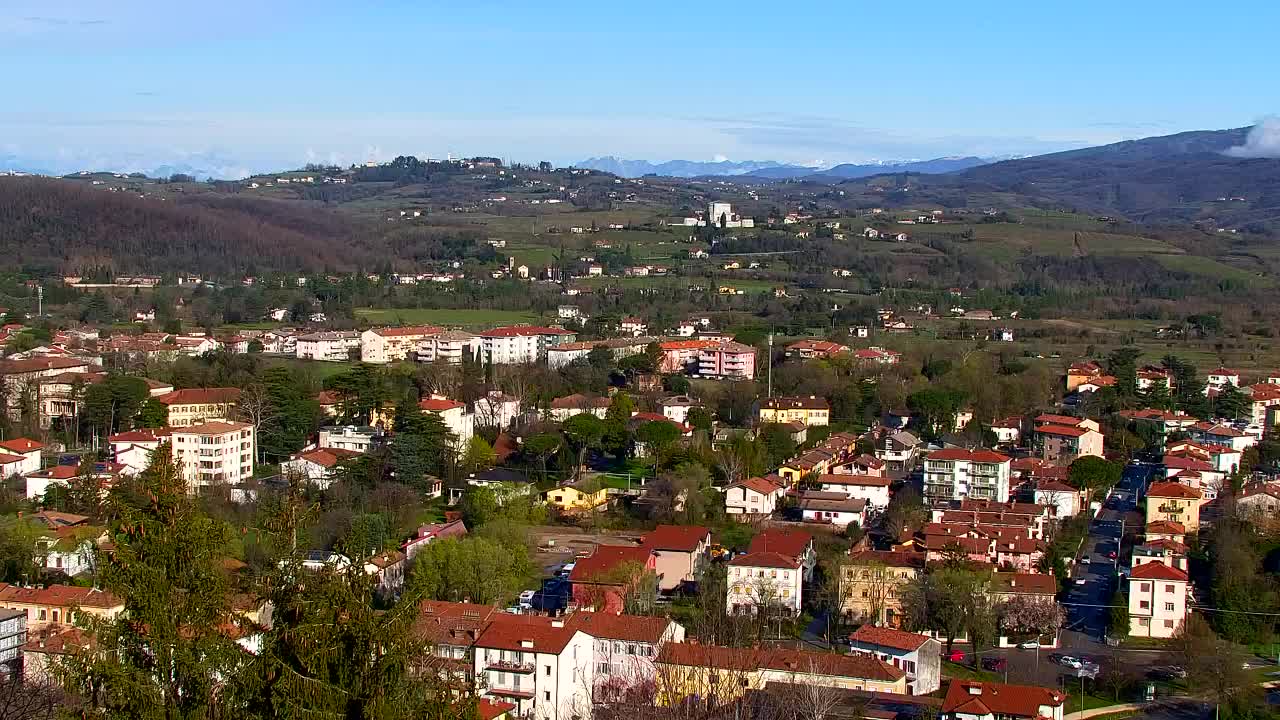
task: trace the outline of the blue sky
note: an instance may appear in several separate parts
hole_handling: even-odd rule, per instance
[[[1280,24],[1280,2],[1245,0],[1217,8],[1190,2],[768,2],[493,2],[348,2],[269,0],[206,3],[0,0],[0,67],[6,68],[0,112],[0,158],[64,171],[84,167],[146,168],[188,162],[232,175],[317,161],[353,162],[407,155],[494,154],[515,160],[566,163],[598,154],[647,159],[748,159],[830,163],[961,155],[1029,154],[1178,131],[1244,126],[1280,110],[1275,31]]]

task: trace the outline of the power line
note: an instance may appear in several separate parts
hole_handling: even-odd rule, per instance
[[[1195,606],[1191,608],[1193,611],[1212,612],[1227,614],[1255,615],[1260,616],[1280,617],[1280,612],[1270,612],[1248,611],[1232,610],[1215,608],[1204,606]],[[1059,604],[1065,607],[1109,608],[1128,608],[1127,605],[1093,604],[1085,603],[1068,603],[1064,602]]]

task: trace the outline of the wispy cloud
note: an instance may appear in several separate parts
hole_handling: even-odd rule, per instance
[[[76,18],[63,18],[43,16],[25,16],[19,19],[24,22],[33,25],[37,25],[61,27],[74,26],[94,26],[107,24],[109,20],[98,18],[88,18],[84,19]]]

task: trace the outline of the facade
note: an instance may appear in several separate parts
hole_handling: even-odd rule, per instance
[[[686,628],[666,618],[621,615],[605,613],[578,612],[568,616],[567,626],[584,632],[594,639],[594,650],[591,660],[594,666],[594,675],[602,682],[610,683],[604,692],[617,691],[654,680],[656,673],[655,661],[664,644],[684,642]]]
[[[941,687],[941,643],[935,638],[886,627],[880,627],[867,624],[862,626],[849,637],[850,652],[870,655],[905,672],[909,695],[928,695]]]
[[[414,556],[433,541],[450,537],[462,537],[468,533],[462,519],[442,523],[437,523],[419,526],[414,537],[404,542],[400,548],[408,560],[412,560]]]
[[[567,619],[535,616],[521,616],[510,619],[491,622],[475,641],[473,674],[487,698],[515,704],[514,714],[539,720],[554,720],[583,707],[589,702],[589,689],[594,686],[594,639],[582,630],[567,626]]]
[[[108,441],[112,449],[112,455],[114,462],[123,466],[121,472],[128,475],[137,475],[147,468],[151,461],[152,454],[169,436],[169,429],[161,428],[126,431],[109,436]]]
[[[901,595],[903,586],[915,580],[925,570],[926,558],[923,553],[900,551],[855,550],[850,552],[848,563],[843,566],[840,587],[842,602],[841,612],[847,619],[896,628],[902,621]]]
[[[384,364],[406,360],[412,352],[416,352],[420,343],[429,336],[439,332],[440,328],[429,326],[410,326],[406,327],[397,327],[377,328],[365,330],[360,337],[361,362],[377,364]]]
[[[1049,462],[1067,464],[1082,456],[1090,456],[1103,457],[1104,438],[1102,434],[1096,430],[1081,427],[1060,425],[1042,425],[1035,428],[1033,435],[1035,446],[1040,457]]]
[[[692,370],[696,371],[700,355],[703,350],[716,346],[717,341],[698,339],[687,339],[661,342],[658,346],[662,353],[658,368],[659,372],[666,373],[684,373]]]
[[[39,423],[41,428],[47,429],[52,427],[55,421],[72,421],[81,414],[83,403],[83,392],[87,386],[100,381],[106,377],[106,373],[97,372],[89,373],[66,372],[43,378],[39,384]],[[174,389],[172,385],[148,379],[142,378],[148,387],[150,396],[154,397],[170,392]]]
[[[827,492],[808,490],[803,492],[799,500],[799,507],[805,522],[827,524],[843,528],[855,523],[861,527],[867,525],[868,503],[865,498],[850,498],[842,492]]]
[[[27,617],[24,611],[12,609],[0,609],[0,677],[17,677],[22,664],[22,646],[26,643],[27,633]]]
[[[837,474],[824,474],[818,476],[813,482],[817,489],[830,493],[841,493],[850,499],[864,499],[874,510],[882,510],[888,507],[890,496],[889,488],[892,482],[891,478],[879,475]]]
[[[1129,578],[1129,595],[1130,636],[1171,638],[1178,632],[1186,618],[1189,581],[1187,574],[1181,570],[1159,562],[1154,562],[1133,566]]]
[[[672,591],[685,583],[696,581],[703,565],[708,560],[711,542],[710,530],[701,526],[660,525],[642,537],[641,546],[650,550],[655,558],[655,569],[658,575],[659,591]]]
[[[607,488],[601,487],[594,491],[588,491],[571,484],[566,484],[547,491],[543,496],[546,502],[563,512],[570,513],[589,511],[608,503]]]
[[[729,341],[714,344],[701,350],[698,356],[698,374],[703,376],[733,379],[753,379],[755,375],[755,348],[736,342]]]
[[[3,470],[0,475],[4,477],[21,474],[26,475],[41,470],[43,444],[25,437],[20,437],[7,440],[0,441],[0,460],[4,461]]]
[[[785,494],[785,488],[765,478],[753,477],[727,486],[725,492],[726,514],[753,517],[769,516],[776,510],[777,504]]]
[[[240,388],[226,387],[224,388],[194,388],[177,390],[157,396],[155,400],[167,408],[167,426],[175,428],[185,427],[209,420],[230,418],[235,407],[240,398],[241,392]]]
[[[615,360],[644,353],[648,347],[656,339],[644,336],[640,333],[632,337],[578,342],[561,343],[548,348],[546,354],[548,366],[554,368],[566,366],[577,360],[585,359],[593,349],[600,348],[607,349]]]
[[[984,450],[944,449],[930,453],[924,461],[924,487],[926,500],[937,503],[970,498],[1006,503],[1009,498],[1011,458],[992,451]]]
[[[773,397],[761,401],[758,413],[759,423],[773,423],[782,424],[798,422],[808,426],[827,426],[830,420],[830,406],[826,399],[814,396],[807,397]]]
[[[354,331],[329,331],[299,335],[296,340],[296,355],[298,359],[335,362],[351,360],[353,354],[361,350],[361,334]]]
[[[360,456],[361,453],[351,450],[342,450],[331,448],[319,448],[294,455],[290,460],[281,463],[281,471],[287,475],[293,474],[323,489],[327,489],[331,478],[339,464],[352,458]]]
[[[652,550],[643,546],[611,546],[597,545],[590,556],[578,559],[569,577],[572,588],[572,601],[578,609],[617,613],[622,611],[627,593],[643,573],[656,573],[656,559]]]
[[[573,342],[576,338],[576,334],[562,328],[531,326],[511,326],[497,328],[481,333],[481,356],[484,361],[493,364],[519,364],[536,363],[546,356],[548,348],[559,344]]]
[[[550,404],[550,414],[552,419],[558,422],[563,422],[573,416],[585,413],[594,415],[599,418],[604,418],[611,403],[610,398],[599,396],[590,396],[577,393],[570,395],[553,399]]]
[[[113,618],[124,610],[123,602],[109,593],[97,589],[56,584],[34,587],[0,584],[0,608],[21,611],[25,616],[28,633],[46,629],[63,629],[73,627],[78,612],[105,618]]]
[[[729,560],[726,605],[730,612],[755,614],[770,608],[793,614],[801,610],[803,567],[796,559],[778,552],[750,552]]]
[[[1168,521],[1179,523],[1188,534],[1198,532],[1200,507],[1202,502],[1202,493],[1197,489],[1175,482],[1156,482],[1148,488],[1146,499],[1146,515],[1145,519],[1148,524],[1159,521]]]
[[[449,330],[436,333],[423,338],[416,348],[417,359],[422,362],[435,362],[453,365],[461,364],[464,360],[477,361],[481,356],[482,342],[480,336],[460,330]]]
[[[320,428],[318,446],[322,449],[328,449],[367,453],[378,441],[381,435],[378,429],[371,426],[327,426]]]
[[[13,420],[21,420],[24,405],[31,403],[38,407],[39,383],[45,378],[68,373],[88,373],[100,371],[100,366],[86,359],[69,357],[32,357],[27,359],[13,360],[0,360],[0,399],[3,405],[3,411]]]
[[[701,402],[687,395],[681,395],[661,399],[659,403],[663,415],[676,423],[687,424],[689,411],[695,408],[704,407]]]
[[[439,416],[445,425],[455,438],[455,447],[460,449],[465,447],[474,434],[474,414],[468,412],[467,407],[464,403],[446,398],[438,395],[433,395],[420,401],[418,405],[421,410]]]
[[[904,430],[889,433],[876,444],[875,457],[894,469],[906,469],[912,465],[923,443],[917,436],[910,432]]]
[[[223,421],[210,421],[172,430],[170,436],[174,461],[187,484],[190,492],[197,493],[212,486],[234,486],[253,477],[256,451],[254,426],[246,423]]]
[[[475,424],[479,426],[491,426],[503,430],[510,428],[520,416],[521,404],[520,399],[496,391],[491,391],[485,396],[475,401],[474,406]]]

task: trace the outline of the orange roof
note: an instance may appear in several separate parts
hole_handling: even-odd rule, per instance
[[[1159,520],[1146,524],[1145,533],[1149,535],[1153,534],[1168,535],[1186,535],[1185,526],[1181,523],[1175,521]]]
[[[221,387],[217,388],[191,388],[176,390],[158,396],[154,399],[165,405],[210,404],[221,404],[238,402],[241,394],[241,389],[232,387]]]
[[[1188,575],[1183,571],[1160,562],[1150,562],[1131,568],[1130,579],[1182,581],[1188,581]]]
[[[111,443],[130,443],[159,442],[163,437],[167,437],[169,433],[168,429],[164,428],[148,428],[144,429],[131,430],[109,436],[108,441]]]
[[[10,360],[0,361],[0,375],[39,372],[77,367],[85,367],[90,365],[89,361],[80,359],[60,357],[35,357],[24,360]]]
[[[752,538],[748,550],[749,554],[762,553],[774,553],[793,558],[801,558],[806,552],[813,540],[813,536],[807,532],[799,530],[773,528],[764,530]]]
[[[703,541],[709,541],[710,530],[702,526],[674,525],[660,525],[652,531],[642,537],[642,546],[658,551],[694,552]]]
[[[361,453],[350,450],[334,448],[323,448],[299,454],[296,459],[302,459],[325,468],[331,468],[343,461],[361,455]]]
[[[856,565],[883,565],[887,567],[902,567],[921,568],[925,567],[926,557],[924,553],[901,551],[862,550],[851,550],[849,554],[850,563]]]
[[[180,428],[171,428],[170,432],[174,434],[187,435],[191,434],[198,435],[220,435],[243,430],[253,427],[247,423],[228,421],[206,421],[193,425]]]
[[[915,651],[931,639],[926,636],[886,627],[879,627],[866,624],[850,635],[850,641],[858,642],[892,648],[908,652]]]
[[[572,335],[572,332],[562,328],[556,328],[526,325],[519,325],[496,328],[480,333],[480,337],[513,337],[537,335]]]
[[[431,326],[406,326],[402,327],[388,327],[371,329],[373,333],[385,337],[409,336],[428,335],[441,331],[442,328]]]
[[[1075,427],[1081,423],[1082,419],[1071,416],[1052,414],[1042,414],[1033,419],[1036,425],[1053,425]]]
[[[659,344],[660,349],[665,351],[670,350],[698,350],[708,348],[716,345],[718,341],[706,340],[679,340],[677,341],[667,341]]]
[[[503,701],[495,701],[488,698],[480,698],[477,702],[477,712],[481,720],[494,720],[508,713],[516,708],[515,704]]]
[[[994,586],[992,591],[1009,594],[1020,594],[1055,595],[1058,591],[1056,579],[1051,575],[1035,573],[1020,573],[999,572],[991,574],[991,580]]]
[[[591,583],[627,563],[639,563],[647,566],[652,557],[652,549],[641,546],[616,546],[598,545],[590,556],[576,560],[570,576],[570,582]]]
[[[631,642],[642,642],[656,645],[660,642],[671,624],[670,620],[664,617],[636,616],[605,613],[577,612],[569,616],[567,625],[598,638]]]
[[[465,404],[458,401],[445,398],[435,398],[429,397],[421,400],[418,404],[419,408],[427,412],[443,412],[454,409],[465,407]]]
[[[553,399],[549,406],[554,409],[564,409],[607,408],[612,404],[609,398],[597,396],[593,397],[578,393]]]
[[[42,443],[23,437],[0,441],[0,447],[15,453],[21,454],[25,454],[38,451],[44,447]]]
[[[1148,497],[1180,498],[1181,499],[1199,499],[1203,496],[1199,490],[1174,482],[1159,482],[1151,485],[1147,492]]]
[[[942,713],[984,716],[989,715],[1023,718],[1039,718],[1041,706],[1060,707],[1066,700],[1066,694],[1052,689],[1035,686],[960,680],[952,680],[943,702]]]
[[[777,552],[764,551],[762,552],[751,552],[733,558],[729,564],[733,566],[771,568],[800,569],[800,562],[793,557],[788,557]]]
[[[764,478],[758,477],[751,477],[729,485],[726,489],[742,487],[764,495],[770,495],[782,489],[782,486],[776,484]]]
[[[62,607],[80,607],[111,608],[123,605],[123,602],[110,593],[97,589],[56,584],[43,587],[21,587],[13,585],[0,585],[0,602],[26,604],[35,604]]]
[[[1089,431],[1079,427],[1073,427],[1057,425],[1044,425],[1036,428],[1036,432],[1040,434],[1055,435],[1069,437],[1081,437]]]
[[[494,617],[493,621],[482,632],[476,642],[476,647],[516,651],[528,651],[553,654],[560,654],[576,633],[576,629],[568,627],[565,620],[540,616],[524,616],[508,615],[504,613]]]

